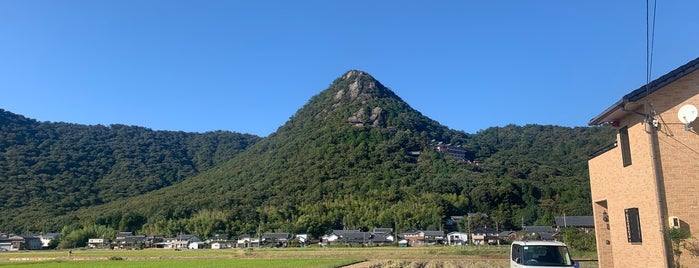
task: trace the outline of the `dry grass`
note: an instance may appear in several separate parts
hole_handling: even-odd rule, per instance
[[[73,250],[71,258],[75,260],[101,260],[111,258],[121,258],[125,260],[180,260],[251,259],[328,259],[366,260],[347,267],[352,268],[391,268],[395,267],[420,268],[465,268],[508,267],[508,246],[489,246],[441,247],[434,247],[414,247],[408,248],[386,247],[362,248],[324,248],[312,247],[308,248],[260,249],[190,250],[179,251],[160,249],[135,250]],[[22,252],[0,252],[0,263],[7,262],[46,260],[68,260],[68,251],[24,251]],[[586,268],[597,267],[597,262],[585,262],[580,266]]]

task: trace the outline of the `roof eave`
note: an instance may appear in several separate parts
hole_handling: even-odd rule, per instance
[[[619,111],[624,107],[625,102],[623,99],[618,101],[604,111],[600,114],[590,120],[588,123],[589,126],[594,126],[604,124],[604,123],[612,121],[613,120],[609,118],[616,112]]]
[[[612,116],[624,108],[625,104],[639,101],[658,90],[688,74],[693,72],[699,69],[699,57],[691,61],[664,75],[656,79],[645,85],[644,85],[624,96],[618,101],[598,115],[589,121],[588,125],[592,126],[599,125],[618,119],[616,116]]]

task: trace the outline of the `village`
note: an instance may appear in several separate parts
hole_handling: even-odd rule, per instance
[[[587,233],[595,231],[592,216],[564,216],[555,218],[555,225],[549,226],[523,226],[522,230],[516,231],[511,230],[503,231],[488,227],[480,227],[467,231],[459,231],[458,224],[469,217],[474,217],[481,213],[470,213],[465,216],[452,216],[447,218],[444,224],[444,230],[417,230],[395,234],[393,228],[375,228],[371,231],[351,230],[334,230],[330,233],[318,238],[313,238],[306,234],[295,234],[280,232],[267,232],[257,235],[243,234],[236,236],[220,234],[205,238],[200,238],[192,234],[183,234],[173,237],[137,235],[132,232],[118,232],[113,239],[105,238],[90,238],[87,242],[86,249],[108,249],[135,250],[149,248],[158,248],[179,250],[214,249],[239,249],[269,247],[276,248],[317,246],[324,247],[369,247],[386,246],[409,247],[434,246],[463,246],[472,245],[476,246],[508,244],[512,241],[525,238],[532,239],[555,241],[561,241],[560,234],[564,228],[577,228]],[[57,232],[35,235],[0,234],[0,251],[41,250],[51,249],[53,244],[61,238]]]

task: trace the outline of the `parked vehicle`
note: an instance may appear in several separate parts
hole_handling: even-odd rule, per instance
[[[570,256],[567,246],[564,243],[555,241],[515,241],[511,244],[510,263],[510,268],[523,268],[546,267],[552,268],[565,267],[574,267],[574,263]]]

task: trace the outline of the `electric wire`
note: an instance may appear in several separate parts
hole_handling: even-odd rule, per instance
[[[653,54],[654,48],[654,40],[656,20],[657,8],[657,0],[653,0],[652,17],[651,20],[651,15],[650,0],[646,0],[646,83],[645,87],[646,91],[646,114],[650,117],[649,120],[652,120],[653,114],[654,113],[649,103],[650,85],[652,73]]]
[[[671,252],[671,247],[665,229],[666,227],[667,203],[665,195],[660,190],[663,185],[662,171],[658,153],[657,121],[654,109],[650,101],[650,84],[652,65],[654,42],[655,27],[657,4],[657,0],[653,0],[653,12],[652,23],[650,19],[650,5],[649,0],[646,0],[646,89],[645,97],[646,101],[646,111],[649,131],[651,154],[653,161],[653,168],[655,175],[656,196],[658,199],[659,219],[661,224],[661,232],[663,237],[664,251],[666,259],[666,266],[671,267],[673,263],[673,258]]]
[[[653,60],[654,42],[655,28],[656,22],[657,0],[653,0],[652,17],[651,21],[650,14],[650,5],[649,0],[646,0],[646,62],[646,84],[650,83]]]

